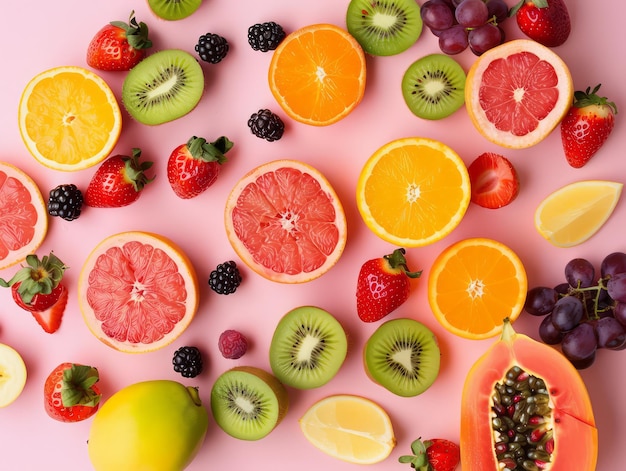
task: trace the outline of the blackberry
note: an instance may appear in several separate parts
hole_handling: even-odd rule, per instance
[[[267,22],[260,24],[256,24],[248,28],[248,41],[252,49],[264,52],[276,49],[279,44],[285,38],[286,34],[281,26],[274,22]]]
[[[284,124],[280,117],[268,109],[261,109],[256,113],[252,114],[248,121],[248,125],[254,135],[270,142],[278,140],[281,138],[284,132]]]
[[[215,270],[212,271],[208,282],[209,286],[217,293],[227,295],[235,292],[239,285],[241,284],[242,278],[235,261],[229,261],[218,265]]]
[[[195,50],[203,61],[216,64],[225,58],[229,50],[229,45],[227,40],[223,37],[219,35],[210,33],[200,36],[200,37],[195,47]]]
[[[174,354],[172,362],[174,370],[179,373],[184,377],[189,378],[195,377],[201,373],[203,369],[203,363],[202,356],[198,348],[193,346],[182,346]]]
[[[82,192],[73,184],[64,184],[56,187],[50,191],[47,207],[49,215],[53,216],[57,216],[69,221],[76,219],[80,216],[83,202],[84,201]]]

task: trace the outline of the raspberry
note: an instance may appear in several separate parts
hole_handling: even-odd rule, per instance
[[[270,142],[278,140],[282,137],[284,130],[284,124],[280,117],[272,112],[268,109],[261,109],[256,113],[252,114],[248,121],[248,125],[252,133],[258,137],[266,140]]]
[[[248,41],[252,49],[264,52],[276,49],[280,42],[285,38],[286,34],[281,26],[274,22],[265,22],[267,23],[257,24],[249,27],[248,32]]]
[[[174,370],[179,373],[184,377],[191,378],[195,377],[201,373],[203,368],[203,363],[201,354],[198,348],[193,346],[185,346],[178,349],[174,354],[172,362]]]
[[[223,59],[225,58],[229,50],[229,45],[227,40],[223,37],[219,35],[210,33],[200,36],[200,37],[195,47],[195,50],[203,61],[215,64],[219,63]]]
[[[74,184],[64,184],[56,187],[50,191],[49,196],[48,205],[47,203],[48,213],[52,216],[57,216],[69,221],[76,219],[80,216],[83,202],[84,201],[82,193]]]
[[[210,277],[208,282],[210,287],[217,293],[227,295],[235,292],[241,283],[242,279],[241,275],[234,260],[217,265],[217,268],[210,273]]]
[[[219,336],[218,347],[224,358],[231,359],[238,359],[246,353],[248,345],[246,337],[236,330],[226,330]]]

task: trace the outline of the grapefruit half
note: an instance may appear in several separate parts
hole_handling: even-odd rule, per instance
[[[10,267],[25,260],[26,256],[35,252],[39,247],[47,234],[48,222],[46,205],[37,184],[25,173],[17,167],[5,162],[0,162],[0,270]]]
[[[123,352],[138,353],[156,350],[170,344],[187,328],[196,313],[199,301],[197,276],[189,259],[172,241],[160,235],[145,232],[131,231],[112,235],[100,242],[87,258],[80,273],[78,285],[79,306],[89,330],[106,345]]]
[[[229,241],[240,258],[253,270],[269,280],[285,283],[303,283],[317,278],[329,270],[339,259],[345,246],[347,235],[347,225],[343,208],[337,195],[327,179],[316,169],[307,164],[293,160],[278,160],[263,164],[246,174],[235,186],[227,199],[225,213],[225,227]]]
[[[476,129],[491,142],[507,148],[526,148],[537,144],[549,135],[560,122],[572,104],[573,98],[573,82],[568,68],[565,63],[555,52],[533,40],[519,39],[506,42],[486,52],[475,61],[468,72],[465,90],[467,111]]]

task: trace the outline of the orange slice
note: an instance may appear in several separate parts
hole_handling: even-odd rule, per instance
[[[477,58],[468,72],[465,88],[466,97],[465,102],[470,117],[477,130],[491,142],[507,148],[526,148],[534,145],[546,138],[561,121],[572,104],[573,96],[573,83],[568,67],[562,59],[552,50],[532,40],[520,39],[509,41],[489,50]]]
[[[78,300],[85,322],[92,333],[105,344],[121,352],[140,353],[162,348],[178,338],[191,322],[198,308],[198,285],[195,271],[187,256],[171,241],[162,236],[145,232],[131,231],[109,236],[97,245],[83,265],[78,282]]]
[[[47,208],[37,184],[28,175],[18,168],[6,162],[0,162],[0,270],[10,267],[25,260],[27,255],[35,253],[47,235],[48,224]]]
[[[318,278],[334,266],[343,252],[347,237],[347,228],[345,214],[339,198],[330,184],[318,170],[304,163],[292,160],[276,160],[262,165],[252,170],[235,185],[227,200],[225,214],[226,233],[231,244],[241,259],[253,270],[269,280],[285,283],[302,283]]]
[[[397,246],[412,247],[422,246],[436,242],[450,233],[462,220],[469,204],[471,193],[469,175],[466,166],[457,153],[443,143],[427,138],[413,137],[392,141],[376,151],[365,164],[358,179],[356,198],[359,211],[366,225],[377,235],[384,240]]]
[[[100,162],[109,155],[117,142],[121,131],[122,121],[120,109],[115,97],[107,83],[99,76],[84,68],[72,66],[63,66],[44,71],[33,78],[27,85],[22,94],[19,106],[18,118],[20,131],[24,142],[31,154],[43,165],[60,171],[73,171],[88,168]]]
[[[269,85],[273,96],[286,113],[296,121],[312,125],[323,126],[332,124],[347,116],[360,102],[364,95],[366,76],[366,64],[364,52],[359,44],[346,30],[330,24],[314,24],[288,34],[273,53],[269,69]]]
[[[517,319],[523,308],[527,291],[527,278],[525,269],[519,257],[507,246],[497,241],[484,238],[468,238],[452,244],[441,253],[433,263],[428,282],[428,297],[431,309],[437,319],[445,329],[459,336],[470,339],[483,339],[493,337],[501,332],[504,318],[508,317],[511,322]]]
[[[301,429],[306,439],[321,451],[331,456],[348,462],[360,464],[371,464],[380,462],[387,458],[396,445],[396,441],[391,421],[385,410],[376,403],[368,399],[358,396],[344,394],[327,397],[313,404],[305,413],[299,421]]]

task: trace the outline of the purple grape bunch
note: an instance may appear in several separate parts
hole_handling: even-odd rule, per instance
[[[612,252],[601,261],[599,276],[596,276],[595,266],[586,258],[574,258],[567,263],[564,270],[565,281],[554,287],[538,286],[530,289],[527,294],[524,310],[531,315],[543,317],[539,327],[539,336],[544,343],[551,345],[559,345],[563,354],[578,369],[583,369],[593,365],[598,349],[619,350],[626,349],[626,252]]]
[[[469,48],[475,55],[479,56],[488,50],[503,43],[505,39],[505,34],[500,24],[508,18],[509,8],[504,0],[428,0],[421,6],[421,15],[423,23],[433,34],[439,38],[439,47],[442,52],[449,55],[457,54]]]

